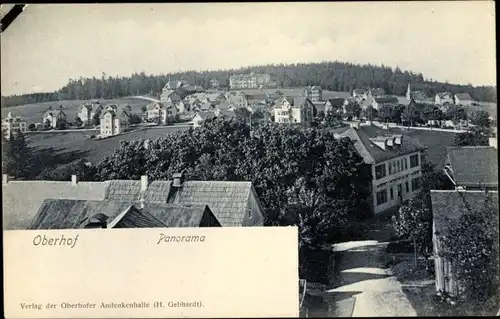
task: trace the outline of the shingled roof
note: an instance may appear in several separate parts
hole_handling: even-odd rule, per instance
[[[452,221],[458,220],[467,210],[467,206],[474,210],[482,208],[487,197],[490,196],[494,205],[496,206],[496,210],[498,213],[498,192],[494,191],[489,191],[487,196],[484,191],[468,191],[446,190],[431,190],[432,211],[435,230],[441,235],[445,235],[449,225],[448,219]]]
[[[385,161],[396,157],[424,150],[425,146],[421,144],[418,140],[406,135],[402,136],[401,141],[401,145],[394,144],[393,146],[389,146],[384,150],[373,143],[373,139],[380,137],[392,137],[397,134],[390,131],[382,129],[374,125],[362,125],[358,128],[350,128],[340,135],[343,137],[349,137],[357,151],[367,164],[372,164]]]
[[[190,205],[168,204],[153,204],[147,203],[142,211],[146,212],[156,218],[168,227],[187,227],[220,226],[219,222],[215,217],[207,205]]]
[[[451,166],[454,181],[457,185],[466,187],[469,186],[498,186],[498,161],[497,148],[486,146],[473,146],[471,147],[447,147],[447,153],[448,159]]]

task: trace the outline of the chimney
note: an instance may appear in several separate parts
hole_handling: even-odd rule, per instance
[[[497,138],[494,138],[490,137],[489,140],[489,146],[496,148],[497,148]]]
[[[172,186],[177,188],[182,186],[183,180],[183,174],[181,173],[176,173],[174,174],[173,175],[173,182]]]
[[[142,175],[141,178],[141,192],[145,192],[147,188],[149,183],[148,180],[148,176],[146,175]]]
[[[2,174],[2,184],[7,184],[9,180],[9,176],[6,174]]]
[[[72,186],[76,186],[76,185],[78,182],[78,176],[76,175],[71,175],[71,182]]]

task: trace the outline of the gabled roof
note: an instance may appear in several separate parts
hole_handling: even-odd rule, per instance
[[[399,101],[397,97],[395,96],[385,96],[383,97],[374,97],[374,100],[379,104],[397,103],[399,103]]]
[[[449,92],[441,92],[437,93],[437,97],[438,96],[441,98],[453,98],[453,95]]]
[[[354,128],[349,128],[340,135],[344,137],[349,137],[357,151],[367,164],[372,164],[388,160],[400,156],[423,150],[425,147],[417,140],[407,135],[403,135],[401,141],[401,145],[397,145],[389,146],[384,150],[377,146],[372,140],[382,136],[392,137],[398,135],[390,131],[382,129],[374,125],[361,125],[358,129]]]
[[[221,110],[219,114],[219,116],[224,117],[235,118],[237,117],[235,112],[231,110]]]
[[[326,104],[328,102],[334,107],[342,107],[345,101],[345,99],[343,98],[330,98],[332,99],[328,99],[324,104]]]
[[[405,97],[397,96],[398,104],[406,106],[410,104],[411,101],[409,100]]]
[[[153,216],[160,221],[167,227],[199,227],[203,219],[205,214],[212,216],[216,220],[217,220],[207,205],[190,205],[168,204],[164,204],[146,203],[142,211],[147,213]]]
[[[216,92],[212,93],[208,93],[206,96],[209,101],[214,101],[222,97],[225,99],[225,94],[224,96],[223,92]]]
[[[460,186],[478,186],[482,185],[487,186],[498,186],[498,157],[496,148],[487,146],[476,146],[472,147],[447,147],[447,153],[453,174],[453,178],[456,184]]]
[[[336,98],[342,98],[346,99],[352,96],[351,95],[349,92],[332,91],[328,91],[324,90],[322,93],[322,99],[325,100]]]
[[[469,93],[458,93],[454,95],[456,96],[455,97],[459,99],[460,100],[464,100],[471,101],[473,100]]]
[[[231,106],[230,104],[226,102],[223,102],[218,105],[217,106],[218,109],[223,110],[227,110],[232,107]]]
[[[116,112],[115,111],[110,109],[107,109],[103,112],[101,112],[100,117],[102,120],[106,114],[110,113],[113,116],[111,117],[115,117],[116,116]]]
[[[365,89],[354,89],[353,92],[357,94],[363,94],[368,91]]]
[[[198,116],[203,120],[204,120],[208,119],[213,118],[215,117],[215,113],[213,112],[209,112],[211,111],[205,112],[201,111],[197,113],[197,117]]]
[[[45,199],[51,198],[66,199],[97,200],[103,200],[105,197],[105,192],[109,182],[96,182],[92,183],[86,182],[80,182],[75,185],[71,185],[71,182],[57,181],[10,181],[2,187],[2,198],[3,196],[2,210],[4,229],[12,230],[15,229],[28,229],[34,216]]]
[[[213,105],[209,102],[207,102],[205,103],[200,106],[201,111],[202,110],[209,110],[213,108]]]
[[[435,230],[441,235],[439,236],[446,235],[449,224],[447,218],[453,221],[457,221],[463,214],[467,212],[467,206],[473,210],[482,209],[487,196],[491,196],[490,197],[498,213],[498,192],[489,190],[488,195],[486,195],[484,191],[468,191],[446,190],[431,190],[432,212]]]
[[[381,96],[385,95],[385,90],[381,88],[375,88],[370,90],[372,96],[374,97]]]

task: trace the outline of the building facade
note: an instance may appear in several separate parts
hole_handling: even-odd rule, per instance
[[[308,123],[312,121],[314,114],[314,106],[310,100],[306,98],[295,98],[293,99],[285,97],[276,101],[274,108],[274,117],[276,123]]]
[[[120,134],[124,132],[129,128],[130,124],[129,120],[130,114],[126,110],[122,110],[119,115],[117,109],[110,107],[101,113],[100,120],[100,137],[107,137],[116,135]]]
[[[170,118],[175,117],[178,113],[177,107],[172,103],[168,102],[164,103],[160,102],[155,102],[148,105],[146,113],[147,113],[147,117],[148,121],[153,122],[157,122],[161,124],[165,124],[169,121],[166,119]]]
[[[271,78],[269,74],[258,74],[253,72],[249,74],[239,74],[230,76],[229,83],[231,89],[237,89],[268,87],[271,83]]]
[[[20,117],[14,117],[10,111],[7,116],[7,117],[2,120],[2,129],[4,136],[8,139],[13,135],[14,135],[19,132],[24,134],[27,130],[27,123]]]
[[[311,86],[306,89],[306,96],[312,103],[322,101],[322,91],[321,87],[317,86]]]
[[[436,105],[443,105],[450,104],[454,104],[454,98],[452,94],[448,92],[439,92],[441,93],[437,93],[435,97],[435,101],[434,101]]]
[[[371,166],[372,177],[371,190],[371,197],[367,200],[375,214],[397,207],[407,200],[414,198],[420,189],[421,170],[422,154],[425,147],[416,140],[408,136],[399,135],[370,124],[368,125],[361,125],[358,123],[337,136],[340,138],[347,137],[352,141],[354,146],[366,164]]]

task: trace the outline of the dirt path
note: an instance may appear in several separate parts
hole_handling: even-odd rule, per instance
[[[364,316],[417,316],[416,312],[403,291],[401,285],[392,274],[386,264],[386,248],[391,235],[390,221],[386,219],[374,219],[366,221],[369,226],[363,240],[341,243],[334,246],[334,250],[341,252],[340,263],[337,268],[339,272],[337,284],[327,292],[336,294],[337,316],[349,316],[353,317]]]

